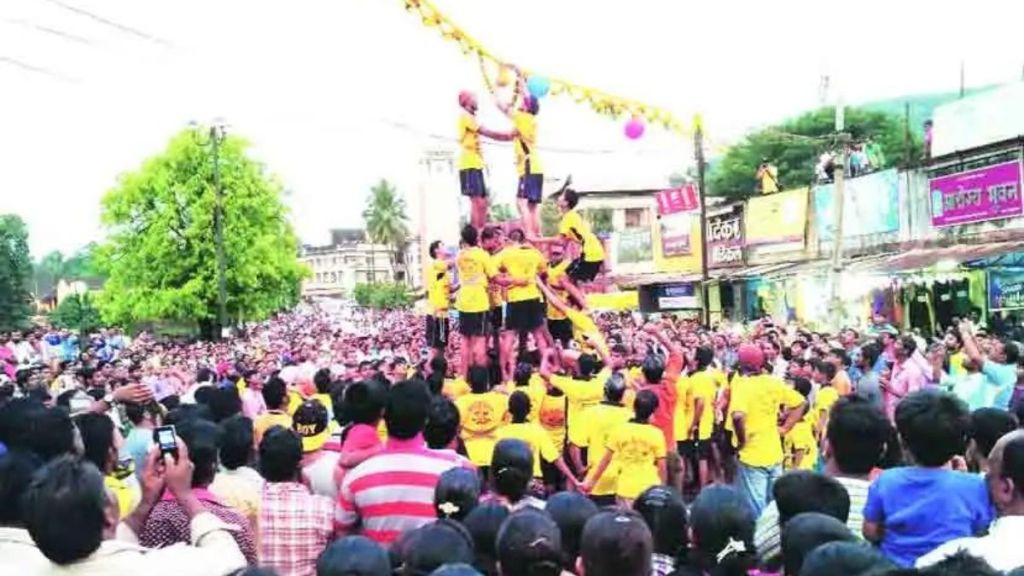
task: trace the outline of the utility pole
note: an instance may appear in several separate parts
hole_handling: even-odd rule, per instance
[[[845,186],[844,177],[846,158],[846,147],[850,136],[845,131],[845,111],[841,98],[835,105],[835,128],[838,150],[834,172],[834,222],[832,267],[833,271],[832,284],[832,319],[837,330],[842,327],[843,312],[840,291],[840,281],[842,270],[844,191]]]
[[[227,327],[226,295],[226,265],[224,243],[224,213],[223,192],[220,179],[219,148],[225,136],[225,127],[221,124],[216,124],[210,127],[209,133],[212,147],[213,165],[213,180],[215,195],[215,210],[214,214],[216,259],[217,267],[218,295],[218,321],[220,333],[214,335],[217,339],[222,338]]]
[[[697,165],[697,184],[700,209],[701,268],[701,283],[702,323],[706,328],[710,328],[710,317],[708,259],[707,224],[706,213],[707,208],[706,201],[706,193],[705,176],[706,166],[703,145],[703,124],[701,116],[697,115],[694,118],[694,135],[695,157]]]

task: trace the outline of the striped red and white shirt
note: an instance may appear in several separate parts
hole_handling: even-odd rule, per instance
[[[389,438],[383,452],[368,459],[347,473],[339,490],[335,521],[336,532],[340,535],[357,532],[381,544],[388,545],[404,532],[418,528],[436,519],[433,501],[435,488],[442,473],[452,468],[464,466],[466,461],[451,451],[435,451],[427,447],[421,435],[408,440]]]

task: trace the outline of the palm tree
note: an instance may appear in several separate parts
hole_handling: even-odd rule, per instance
[[[368,238],[374,244],[381,244],[391,248],[390,254],[396,282],[398,278],[398,262],[409,235],[405,201],[398,194],[393,186],[387,181],[383,179],[372,188],[362,215],[364,220]]]

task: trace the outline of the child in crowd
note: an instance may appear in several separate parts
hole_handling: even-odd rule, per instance
[[[914,465],[887,470],[880,475],[870,487],[864,513],[864,537],[880,546],[884,554],[899,566],[910,567],[921,556],[952,539],[977,535],[988,527],[992,519],[992,510],[984,478],[952,470],[947,467],[953,458],[964,454],[970,423],[966,404],[949,394],[932,390],[921,390],[906,396],[896,408],[896,427]]]
[[[346,473],[364,461],[383,450],[383,444],[378,434],[378,427],[383,414],[386,397],[384,386],[373,380],[348,384],[344,394],[344,404],[339,408],[351,423],[344,434],[340,456],[335,472],[335,486],[341,486]]]

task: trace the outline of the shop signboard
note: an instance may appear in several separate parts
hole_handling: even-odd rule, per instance
[[[729,211],[707,216],[708,257],[709,267],[726,267],[743,265],[743,229],[742,204]]]
[[[701,306],[699,286],[694,283],[679,283],[658,284],[641,286],[638,292],[640,310],[646,312],[658,312],[699,309]]]
[[[986,167],[929,179],[932,223],[935,227],[958,225],[1006,218],[1021,215],[1023,206],[1021,194],[1021,164],[1016,160]]]
[[[989,279],[988,288],[990,309],[1024,308],[1024,271],[997,270],[989,270]]]
[[[771,252],[780,252],[804,249],[807,216],[809,188],[805,187],[782,192],[754,197],[747,202],[745,222],[745,246],[764,246],[771,245]]]
[[[656,196],[659,224],[659,228],[662,256],[666,258],[684,256],[691,254],[692,213],[699,208],[696,190],[693,185],[685,185],[680,187],[659,192]]]
[[[653,261],[652,234],[649,229],[628,229],[617,232],[617,253],[616,262],[620,264],[636,264],[649,262]]]
[[[699,208],[698,198],[696,187],[692,184],[686,184],[679,187],[661,191],[656,194],[656,199],[659,217],[660,216],[682,212],[687,212],[695,210]]]
[[[846,180],[843,201],[843,237],[847,238],[894,232],[899,231],[899,181],[896,169],[890,169]],[[813,187],[815,223],[819,241],[831,241],[835,236],[835,184],[826,184]]]

